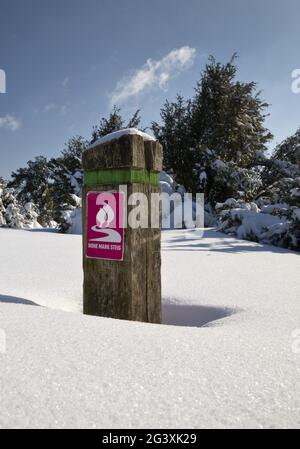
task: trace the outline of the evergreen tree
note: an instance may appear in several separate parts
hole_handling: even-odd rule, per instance
[[[208,199],[214,201],[222,201],[227,191],[239,196],[238,186],[243,172],[251,182],[251,194],[255,192],[259,183],[253,171],[253,167],[263,164],[265,160],[263,155],[266,148],[266,143],[272,138],[272,134],[264,127],[265,116],[264,111],[268,104],[262,101],[254,83],[242,83],[235,80],[237,68],[234,64],[235,56],[226,64],[216,63],[215,59],[211,57],[196,86],[194,98],[186,101],[179,95],[174,103],[166,102],[161,109],[161,125],[153,121],[152,129],[156,137],[162,144],[164,148],[164,169],[173,174],[175,181],[185,186],[191,192],[204,190]],[[226,170],[222,169],[222,164],[226,164]]]
[[[226,162],[218,157],[215,151],[207,149],[203,149],[202,153],[201,162],[199,166],[199,190],[205,194],[206,203],[214,205],[218,202],[223,202],[228,198],[232,198],[246,200],[252,200],[258,193],[262,186],[262,182],[260,172],[255,168],[245,168],[232,161]]]
[[[5,208],[4,203],[3,201],[6,187],[6,183],[4,179],[1,176],[0,179],[0,226],[4,226],[6,223],[4,215],[5,213]]]
[[[141,118],[140,115],[140,109],[138,109],[133,115],[129,121],[126,127],[127,128],[135,128],[139,129],[140,127]]]
[[[61,156],[57,158],[52,158],[49,162],[49,167],[51,171],[51,177],[52,181],[51,192],[53,203],[53,219],[58,223],[60,228],[64,230],[66,229],[64,221],[62,211],[69,210],[75,208],[78,204],[81,194],[83,174],[81,165],[82,153],[87,147],[87,141],[80,136],[76,136],[68,140],[63,151],[61,152]]]
[[[38,209],[39,221],[43,226],[47,226],[48,222],[52,219],[53,207],[53,202],[51,192],[51,186],[53,182],[51,176],[51,172],[47,158],[40,156],[27,162],[27,167],[19,169],[11,174],[12,180],[8,185],[9,188],[13,188],[15,190],[18,201],[23,204],[30,202],[34,203]]]
[[[7,182],[0,177],[0,226],[5,226],[15,228],[21,228],[27,225],[31,225],[30,218],[34,218],[28,215],[27,212],[18,201],[16,197],[14,189],[7,187]],[[35,218],[31,221],[35,221],[36,217]]]
[[[127,125],[125,125],[125,121],[122,117],[120,111],[122,110],[115,105],[110,113],[108,118],[102,117],[99,125],[93,128],[92,137],[91,143],[93,143],[98,139],[110,133],[126,128],[139,128],[140,123],[141,119],[140,114],[140,110],[137,110],[129,121]]]
[[[152,130],[155,136],[163,146],[164,150],[164,170],[174,175],[175,180],[178,184],[182,184],[191,191],[196,190],[197,180],[197,172],[195,169],[197,161],[199,158],[196,151],[191,131],[192,116],[191,101],[185,101],[182,96],[177,95],[175,102],[166,101],[160,112],[162,124],[161,125],[156,122],[152,122]]]
[[[78,170],[81,170],[82,152],[86,149],[88,145],[88,141],[81,136],[74,136],[67,141],[64,148],[61,153],[61,157],[59,159],[64,169],[70,173],[72,173]]]
[[[82,186],[83,173],[82,175],[81,160],[82,152],[87,148],[87,142],[80,135],[72,138],[66,143],[65,147],[58,158],[53,158],[48,161],[45,157],[41,156],[29,161],[25,168],[21,168],[12,173],[12,181],[7,186],[15,191],[17,202],[25,208],[25,219],[29,221],[31,213],[33,219],[37,213],[37,220],[42,226],[49,227],[55,221],[60,229],[66,230],[64,215],[65,211],[72,210],[79,206]]]
[[[264,126],[265,115],[264,111],[269,105],[260,99],[260,92],[256,92],[256,82],[244,83],[235,80],[237,68],[234,63],[236,56],[235,54],[227,64],[218,63],[211,57],[195,89],[196,94],[192,101],[193,114],[192,123],[192,131],[194,138],[197,143],[215,151],[219,157],[226,162],[233,161],[244,167],[256,162],[258,152],[263,152],[267,149],[266,144],[273,136]]]
[[[296,165],[300,166],[300,127],[295,133],[295,134],[291,136],[286,139],[276,147],[273,155],[273,159],[276,159],[289,162]]]
[[[294,179],[300,176],[300,127],[294,135],[287,138],[276,147],[271,158],[266,163],[262,174],[264,185],[266,188],[275,182],[284,178],[290,178]]]

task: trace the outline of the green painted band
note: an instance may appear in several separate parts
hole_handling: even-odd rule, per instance
[[[105,170],[100,170],[84,171],[84,186],[119,184],[135,183],[146,184],[159,185],[159,173],[151,171],[144,169],[109,169]]]

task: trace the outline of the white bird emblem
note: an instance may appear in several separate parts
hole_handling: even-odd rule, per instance
[[[112,208],[107,204],[104,205],[104,206],[100,208],[96,216],[96,222],[98,227],[104,228],[108,227],[111,222],[113,221],[114,217],[114,212]]]

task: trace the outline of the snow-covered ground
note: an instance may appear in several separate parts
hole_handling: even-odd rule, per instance
[[[81,315],[81,236],[41,232],[0,229],[0,383],[0,427],[275,427],[300,427],[300,342],[296,340],[300,333],[300,254],[274,247],[243,241],[207,229],[203,239],[197,238],[192,231],[167,231],[163,233],[162,267],[164,312],[164,322],[173,325],[153,325],[86,316]]]

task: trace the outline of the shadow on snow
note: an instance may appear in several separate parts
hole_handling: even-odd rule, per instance
[[[189,327],[201,327],[206,325],[211,322],[224,318],[236,313],[236,311],[230,308],[214,307],[199,305],[191,305],[177,304],[162,304],[162,325],[169,325]],[[16,304],[36,306],[40,305],[27,299],[6,295],[0,295],[0,303]]]
[[[38,306],[40,305],[36,303],[30,300],[29,300],[22,298],[6,295],[0,295],[0,303],[7,303],[16,304],[31,305]]]
[[[162,324],[167,325],[181,326],[190,327],[201,327],[206,325],[214,321],[233,315],[236,311],[236,310],[224,307],[215,307],[199,305],[170,304],[169,304],[162,304]]]
[[[238,239],[233,236],[227,235],[211,229],[205,229],[203,239],[197,235],[197,232],[190,230],[183,230],[183,234],[179,236],[178,235],[172,236],[173,231],[163,231],[171,234],[166,239],[162,241],[162,251],[187,251],[191,252],[196,251],[207,251],[211,253],[218,252],[228,253],[267,252],[271,252],[281,254],[292,254],[298,257],[299,253],[288,249],[274,246],[268,244],[258,243],[251,241]],[[208,239],[218,239],[218,242],[207,242]]]

